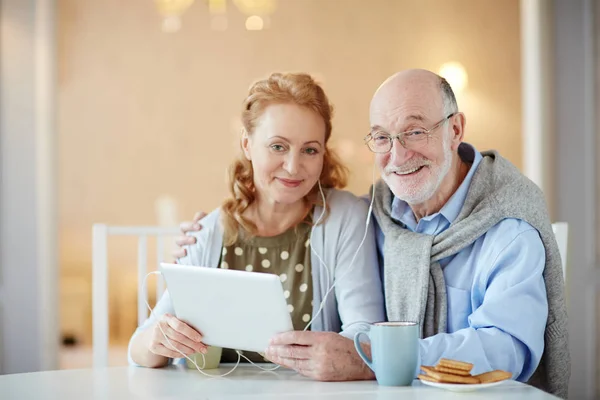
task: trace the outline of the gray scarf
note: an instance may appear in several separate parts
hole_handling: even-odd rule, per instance
[[[481,153],[483,158],[473,176],[465,202],[458,216],[448,229],[435,236],[411,232],[391,217],[393,195],[385,182],[379,181],[375,186],[374,214],[385,236],[384,253],[384,283],[388,320],[419,321],[423,338],[447,331],[447,302],[445,279],[438,260],[456,254],[473,243],[495,225],[507,217],[524,220],[538,230],[546,250],[546,265],[543,275],[546,286],[549,310],[545,334],[545,348],[540,365],[532,377],[530,383],[560,397],[567,398],[570,373],[570,356],[568,348],[567,316],[564,295],[564,283],[560,255],[541,190],[495,151]]]

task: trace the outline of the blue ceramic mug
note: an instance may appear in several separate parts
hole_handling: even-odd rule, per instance
[[[410,385],[415,377],[419,360],[419,324],[412,322],[382,322],[371,325],[369,331],[362,331],[357,333],[354,338],[355,347],[359,355],[374,373],[379,384],[385,386],[405,386]],[[372,360],[368,358],[361,347],[359,339],[361,335],[366,335],[370,339]]]

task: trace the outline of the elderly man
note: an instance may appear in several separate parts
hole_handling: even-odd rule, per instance
[[[383,83],[373,97],[370,110],[371,130],[365,141],[375,156],[383,178],[373,188],[375,198],[373,211],[378,227],[377,240],[380,252],[388,321],[418,321],[421,327],[420,356],[422,365],[435,365],[441,357],[474,363],[473,374],[498,369],[510,371],[517,380],[532,383],[562,397],[567,395],[570,366],[561,262],[542,192],[497,152],[478,153],[471,145],[463,142],[466,117],[458,109],[452,89],[444,79],[429,71],[410,70],[395,74]],[[357,356],[351,341],[333,333],[321,332],[289,332],[275,337],[266,353],[269,360],[319,380],[373,379],[373,375]]]

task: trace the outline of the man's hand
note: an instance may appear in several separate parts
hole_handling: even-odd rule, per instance
[[[266,358],[275,363],[288,368],[293,369],[303,375],[319,381],[341,381],[374,379],[374,374],[364,363],[356,351],[353,341],[333,332],[313,332],[293,331],[277,335],[271,340],[270,345],[266,351]],[[368,354],[371,350],[363,346]]]
[[[192,236],[187,236],[186,233],[193,231],[199,231],[203,228],[198,222],[207,215],[203,212],[197,212],[194,216],[193,220],[184,222],[180,224],[180,229],[183,235],[176,238],[175,242],[178,248],[172,252],[172,256],[176,259],[184,257],[188,254],[184,246],[196,244],[196,238]]]

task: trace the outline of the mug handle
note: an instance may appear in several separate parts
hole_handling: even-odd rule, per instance
[[[354,338],[354,342],[357,353],[369,368],[374,371],[372,360],[369,359],[364,352],[360,343],[360,335],[366,335],[369,339],[370,342],[370,338],[371,339],[368,332],[362,331],[360,331],[355,334]]]

